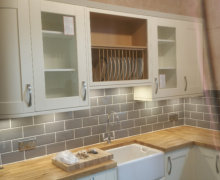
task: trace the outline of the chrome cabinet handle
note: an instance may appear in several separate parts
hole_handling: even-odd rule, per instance
[[[158,87],[159,89],[158,82],[157,78],[155,78],[155,85],[156,83],[155,94],[159,93],[158,92]]]
[[[32,88],[30,84],[27,84],[27,91],[28,97],[27,106],[30,107],[32,106]]]
[[[82,100],[85,101],[86,99],[87,89],[87,85],[85,81],[82,81],[81,95]]]
[[[184,75],[185,85],[184,91],[187,91],[188,85],[187,77],[185,76]]]
[[[219,159],[219,155],[217,155],[216,158],[216,171],[218,175],[219,173],[219,169],[218,165]]]
[[[168,161],[170,164],[170,168],[168,172],[168,175],[170,175],[172,171],[172,162],[170,157],[168,157]]]

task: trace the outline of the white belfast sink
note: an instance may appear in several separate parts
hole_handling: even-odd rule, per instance
[[[137,144],[130,144],[132,145],[128,145],[117,148],[115,148],[108,150],[106,150],[114,155],[113,159],[117,162],[118,180],[153,180],[158,179],[164,177],[164,154],[162,151],[141,145]]]

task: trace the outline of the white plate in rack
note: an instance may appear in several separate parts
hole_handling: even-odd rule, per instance
[[[106,77],[108,78],[106,78],[108,81],[111,80],[112,76],[112,60],[110,57],[107,63],[107,70]],[[109,79],[108,77],[109,74]]]
[[[124,80],[128,79],[127,78],[127,70],[128,72],[127,62],[126,58],[124,58]]]
[[[117,71],[116,75],[117,73],[116,80],[118,80],[120,79],[120,68],[121,70],[120,65],[120,58],[117,57],[117,62],[116,63],[117,67]]]
[[[131,64],[131,59],[132,58],[128,57],[128,64],[127,68],[128,70],[127,75],[127,79],[130,80],[131,76],[131,70],[132,72],[131,67],[132,69]]]
[[[113,58],[111,58],[112,64],[112,80],[116,80],[116,75],[117,67],[116,60],[113,56]]]
[[[144,70],[144,65],[143,58],[138,58],[138,79],[142,79]]]

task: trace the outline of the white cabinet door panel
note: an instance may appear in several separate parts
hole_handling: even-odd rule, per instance
[[[13,115],[33,112],[34,110],[33,103],[34,105],[34,98],[27,95],[27,91],[28,84],[32,89],[33,94],[33,87],[32,64],[31,45],[30,36],[29,17],[28,0],[20,1],[13,0],[14,4],[12,3],[6,3],[0,6],[0,60],[0,81],[1,85],[0,92],[0,114],[4,116],[5,115],[13,116]],[[5,5],[6,7],[2,6]],[[32,102],[28,101],[31,100]]]
[[[197,179],[202,180],[208,180],[206,179],[215,180],[220,180],[220,164],[219,155],[220,155],[219,151],[213,150],[215,149],[210,149],[201,147],[197,147],[197,152],[196,167]]]
[[[188,154],[190,149],[188,148],[183,148],[185,149],[181,149],[174,151],[170,152],[166,154],[165,155],[165,174],[166,180],[179,180],[183,179],[184,180],[184,173],[186,173],[185,170],[184,170],[187,165]]]
[[[203,74],[202,76],[203,68],[203,51],[202,24],[198,23],[192,23],[186,22],[188,23],[183,23],[181,30],[181,31],[184,36],[181,37],[181,53],[180,60],[183,71],[181,82],[183,93],[187,94],[191,94],[202,93],[202,81]]]

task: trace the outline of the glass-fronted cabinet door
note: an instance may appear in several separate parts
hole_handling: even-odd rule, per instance
[[[86,43],[84,21],[84,8],[76,6],[65,4],[46,1],[31,0],[30,7],[32,44],[33,54],[34,74],[36,106],[36,111],[50,110],[64,108],[70,108],[88,106],[87,85],[87,68],[85,48]]]
[[[153,37],[155,38],[153,41],[155,59],[154,57],[154,96],[158,98],[179,95],[181,94],[180,86],[181,70],[179,59],[179,49],[180,45],[179,36],[180,36],[179,31],[179,21],[156,18],[152,27],[153,28],[152,32],[155,33]]]

